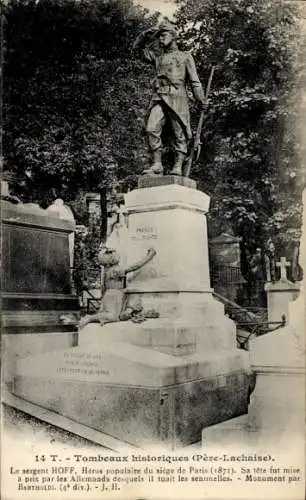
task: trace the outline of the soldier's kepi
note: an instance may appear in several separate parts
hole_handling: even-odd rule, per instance
[[[187,84],[190,84],[194,97],[199,102],[204,104],[204,95],[202,86],[198,76],[194,60],[189,52],[180,51],[177,47],[175,25],[168,20],[164,20],[157,28],[152,28],[140,34],[134,44],[134,49],[140,49],[145,60],[155,65],[156,75],[146,128],[149,146],[153,159],[151,167],[143,173],[152,175],[163,174],[162,155],[162,142],[161,137],[163,128],[167,120],[171,122],[173,133],[173,143],[175,151],[175,162],[170,174],[182,175],[182,170],[188,147],[188,143],[192,136],[190,124],[190,118],[187,88]],[[161,50],[161,55],[157,55],[147,46],[157,36]]]

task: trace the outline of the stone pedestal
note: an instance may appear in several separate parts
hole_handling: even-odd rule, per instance
[[[255,339],[250,343],[250,359],[252,367],[257,375],[256,387],[251,399],[248,418],[249,425],[263,435],[273,434],[278,442],[283,434],[287,441],[294,439],[302,444],[305,432],[305,336],[306,330],[305,326],[306,308],[305,281],[300,284],[300,293],[297,300],[286,303],[288,314],[287,324],[284,328]],[[306,190],[304,190],[303,197],[304,212],[300,253],[300,263],[305,273],[306,265],[306,247],[305,243],[306,229]],[[297,294],[297,288],[293,288],[293,284],[284,279],[274,285],[285,291],[278,292],[281,297],[285,296],[288,301],[288,296],[293,291]],[[277,298],[277,292],[273,295]]]
[[[305,423],[305,366],[304,347],[300,346],[291,328],[288,326],[277,333],[270,333],[251,342],[250,351],[250,359],[252,368],[256,374],[256,385],[255,390],[251,397],[248,416],[248,425],[254,430],[256,429],[261,436],[272,435],[279,440],[282,435],[295,436],[300,439],[304,433]]]
[[[129,260],[132,261],[142,256],[149,247],[156,247],[158,253],[151,263],[136,273],[132,280],[132,285],[128,285],[128,289],[132,288],[142,293],[168,291],[195,293],[195,292],[210,292],[206,220],[205,216],[209,208],[209,197],[200,191],[175,184],[135,190],[126,194],[125,199],[126,209],[128,213],[128,224],[130,235]]]
[[[192,188],[179,184],[176,179],[174,184],[140,188],[127,194],[125,201],[128,214],[128,234],[127,253],[128,265],[142,259],[149,248],[154,247],[157,253],[151,262],[129,277],[126,290],[130,304],[141,301],[145,310],[154,308],[160,316],[137,325],[131,321],[109,324],[102,327],[97,324],[88,325],[80,333],[77,347],[39,356],[32,356],[19,363],[13,393],[31,402],[52,410],[97,430],[136,445],[146,447],[153,444],[163,444],[173,449],[200,440],[202,428],[246,412],[249,387],[249,374],[246,353],[236,349],[235,324],[224,315],[222,304],[214,299],[210,288],[206,223],[205,215],[209,207],[209,196]]]
[[[129,264],[142,258],[148,248],[153,247],[157,250],[157,255],[149,264],[129,278],[127,285],[128,302],[132,304],[140,300],[145,309],[155,309],[161,316],[150,329],[154,328],[157,336],[165,336],[164,331],[171,332],[171,337],[178,346],[182,347],[181,336],[185,338],[186,344],[196,343],[198,349],[209,350],[213,349],[232,348],[235,344],[236,329],[234,323],[224,316],[222,305],[212,297],[210,283],[206,219],[210,201],[207,195],[194,189],[177,184],[177,179],[175,184],[138,189],[127,194],[125,199],[130,237],[127,256]],[[198,334],[202,329],[204,317],[206,335]],[[148,328],[144,324],[143,329]]]
[[[144,188],[157,187],[167,185],[173,185],[171,184],[179,185],[195,189],[198,187],[195,181],[189,178],[180,176],[172,175],[155,176],[147,175],[142,175],[138,180],[138,188]]]

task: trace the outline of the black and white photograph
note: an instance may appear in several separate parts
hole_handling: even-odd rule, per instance
[[[305,500],[306,178],[306,0],[4,0],[1,7],[1,163],[1,499],[6,500]]]

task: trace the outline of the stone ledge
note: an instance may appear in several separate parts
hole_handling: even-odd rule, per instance
[[[299,291],[300,289],[300,283],[298,282],[292,282],[286,279],[284,279],[276,282],[275,283],[269,282],[265,284],[265,291],[269,292],[270,293],[278,292],[293,291]]]
[[[89,441],[98,444],[104,448],[117,452],[123,453],[123,451],[128,452],[134,452],[138,449],[125,442],[86,426],[57,413],[37,405],[31,403],[10,393],[7,389],[4,393],[3,402],[7,405],[23,412],[36,418],[42,422],[44,422],[75,435],[80,436]]]
[[[170,210],[179,209],[186,209],[204,214],[209,211],[210,197],[203,192],[195,189],[191,189],[185,186],[178,184],[167,185],[163,185],[155,186],[138,189],[133,190],[125,194],[125,202],[128,215],[135,212],[145,212]]]
[[[195,181],[189,178],[180,176],[172,175],[158,175],[154,176],[144,175],[138,178],[138,188],[146,188],[159,186],[176,184],[193,189],[197,189],[197,185]]]
[[[10,202],[2,200],[1,202],[2,218],[3,224],[8,225],[12,225],[20,227],[31,227],[44,230],[61,231],[69,233],[75,231],[75,224],[73,221],[59,218],[56,212],[52,212],[42,208],[33,203],[24,204],[22,203],[14,204]]]

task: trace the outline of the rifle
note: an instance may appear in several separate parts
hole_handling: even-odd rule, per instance
[[[215,68],[215,66],[212,66],[209,77],[204,98],[203,107],[201,111],[198,124],[190,153],[185,163],[184,168],[184,176],[189,177],[191,169],[193,163],[197,161],[200,155],[201,149],[201,134],[204,118],[205,109],[204,107],[207,103],[213,76]]]

